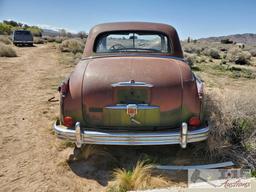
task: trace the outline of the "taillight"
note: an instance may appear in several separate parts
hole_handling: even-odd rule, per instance
[[[59,93],[60,92],[63,97],[65,97],[69,91],[69,81],[64,81],[64,83],[63,81],[59,87],[58,88]]]
[[[73,118],[69,116],[65,116],[63,119],[63,125],[67,127],[72,127],[74,124]]]
[[[189,119],[189,123],[188,121],[189,126],[195,127],[200,126],[201,122],[199,117],[192,117]]]

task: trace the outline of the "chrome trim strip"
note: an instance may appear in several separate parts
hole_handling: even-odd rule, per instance
[[[152,106],[144,104],[137,104],[137,110],[143,109],[143,110],[147,109],[145,110],[152,109],[156,109],[160,107],[158,106]],[[110,109],[114,109],[112,110],[118,109],[122,109],[126,110],[127,109],[127,105],[125,104],[120,104],[112,106],[107,106],[103,108]]]
[[[184,166],[184,165],[155,165],[154,168],[162,170],[181,170],[198,169],[210,169],[226,167],[234,166],[235,165],[232,161],[228,161],[228,162],[217,163],[211,164],[193,165]]]
[[[131,132],[127,133],[119,132],[94,131],[81,130],[81,143],[86,144],[91,144],[114,145],[158,145],[177,144],[181,144],[181,131],[168,131],[146,132]],[[76,143],[76,133],[74,129],[69,129],[61,125],[57,125],[55,121],[53,128],[57,136],[62,139],[66,139]],[[199,129],[187,132],[187,143],[197,142],[202,141],[207,139],[209,130],[209,126]]]
[[[143,82],[130,81],[128,82],[119,82],[111,84],[112,87],[124,87],[122,86],[126,87],[124,86],[139,87],[154,87],[152,86],[154,85]]]

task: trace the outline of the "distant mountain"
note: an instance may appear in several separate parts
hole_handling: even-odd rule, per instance
[[[59,32],[51,29],[43,29],[42,36],[58,36],[59,34]]]
[[[232,41],[237,43],[252,44],[256,44],[256,34],[250,33],[246,33],[244,34],[238,34],[223,36],[215,37],[201,38],[197,40],[202,41],[215,42],[219,42],[224,39],[228,39]]]

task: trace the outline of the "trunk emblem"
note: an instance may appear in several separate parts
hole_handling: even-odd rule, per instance
[[[127,113],[131,119],[132,118],[136,116],[135,115],[137,114],[137,105],[135,104],[128,104],[127,107]]]

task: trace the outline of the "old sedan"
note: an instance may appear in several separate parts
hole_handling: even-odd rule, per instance
[[[60,119],[54,123],[54,129],[58,137],[75,142],[78,148],[83,144],[122,145],[156,145],[179,144],[186,149],[187,143],[203,141],[207,139],[209,128],[203,117],[203,83],[191,70],[189,66],[184,60],[180,42],[176,30],[171,26],[163,24],[138,22],[124,22],[116,23],[100,24],[91,29],[87,39],[83,57],[69,77],[59,86],[60,96]]]

